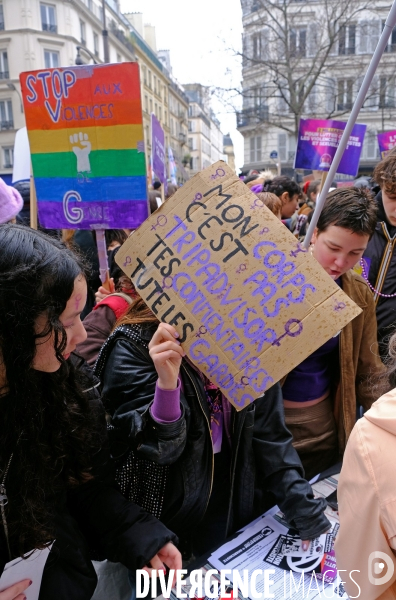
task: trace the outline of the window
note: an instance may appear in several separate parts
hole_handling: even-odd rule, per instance
[[[164,113],[164,120],[166,126],[167,124],[167,110],[165,110]]]
[[[142,67],[143,73],[143,78],[144,84],[148,85],[147,84],[147,71],[146,66],[144,66]]]
[[[12,168],[13,166],[13,148],[11,147],[3,147],[3,168]]]
[[[150,113],[154,112],[153,111],[153,101],[150,97],[149,104],[150,102]]]
[[[295,28],[290,31],[289,37],[289,41],[290,57],[306,57],[307,34],[306,29],[297,29]]]
[[[195,150],[194,143],[194,138],[188,138],[188,146],[190,151],[191,151]]]
[[[122,58],[120,54],[118,52],[116,58],[116,59],[118,63],[122,62]]]
[[[45,50],[44,53],[45,64],[45,68],[54,68],[59,66],[59,53],[55,51]]]
[[[80,20],[80,36],[81,42],[84,46],[86,43],[86,26],[84,21]]]
[[[370,21],[366,20],[360,21],[359,25],[360,29],[359,44],[359,52],[362,54],[370,53],[371,54],[374,52],[378,42],[381,31],[381,21],[375,19]]]
[[[3,5],[4,4],[0,3],[0,30],[4,30],[5,28],[4,20]]]
[[[396,94],[395,93],[396,83],[394,78],[380,77],[379,88],[379,108],[395,108],[396,104],[395,98]]]
[[[162,108],[160,105],[158,109],[159,111],[159,120],[162,121]]]
[[[7,129],[13,129],[14,127],[13,117],[12,104],[11,100],[4,100],[0,102],[0,125],[2,130]]]
[[[351,24],[349,25],[344,25],[340,27],[339,38],[339,55],[348,55],[355,54],[356,48],[356,24]]]
[[[252,38],[253,59],[257,59],[256,60],[261,58],[261,37],[259,33],[252,35]]]
[[[352,108],[353,96],[353,79],[338,79],[338,84],[337,91],[338,89],[337,98],[337,110],[349,110]]]
[[[42,25],[42,29],[45,31],[57,32],[55,6],[41,3],[40,6],[41,17]]]
[[[261,145],[262,140],[261,136],[255,136],[250,138],[250,162],[252,163],[261,161],[262,157],[262,151],[261,153],[262,143]]]
[[[378,149],[377,135],[375,131],[367,130],[364,140],[362,154],[362,158],[369,159],[374,159],[378,158],[379,148]]]
[[[149,69],[148,74],[148,86],[151,90],[152,86],[152,81],[151,72]]]
[[[0,79],[7,79],[9,78],[9,74],[8,59],[7,51],[0,51]]]
[[[144,108],[145,112],[149,113],[148,112],[148,97],[149,96],[145,95],[144,100]]]
[[[94,55],[99,56],[99,38],[98,34],[94,32],[93,35]]]
[[[157,93],[157,79],[155,75],[154,75],[153,79],[154,83],[154,93]]]

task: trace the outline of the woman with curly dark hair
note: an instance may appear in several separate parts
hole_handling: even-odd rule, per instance
[[[96,551],[96,557],[122,563],[132,570],[150,564],[156,568],[163,568],[163,561],[174,569],[181,566],[179,553],[170,542],[175,539],[172,533],[153,517],[135,505],[126,501],[113,484],[114,475],[108,455],[104,414],[96,392],[97,383],[91,374],[82,370],[72,354],[77,344],[85,339],[86,334],[79,316],[86,302],[87,288],[84,266],[76,256],[61,243],[39,232],[17,225],[2,225],[0,230],[0,397],[2,424],[0,431],[0,499],[3,504],[0,521],[0,571],[7,562],[38,548],[43,548],[54,542],[44,569],[39,600],[59,599],[88,600],[95,590],[96,576],[91,561],[91,550]],[[24,597],[10,589],[0,593],[0,600]]]

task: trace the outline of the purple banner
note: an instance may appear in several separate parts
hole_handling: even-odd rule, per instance
[[[342,135],[347,122],[332,120],[301,119],[300,123],[297,148],[296,152],[294,168],[328,171],[337,150]],[[358,171],[363,142],[366,129],[366,125],[360,124],[356,124],[353,129],[346,149],[336,172],[351,175],[355,177]]]
[[[378,135],[378,141],[380,152],[381,158],[384,158],[391,149],[396,146],[396,130],[385,132]]]
[[[153,113],[151,114],[152,136],[152,161],[154,174],[162,183],[166,183],[165,151],[165,139],[164,132],[159,121],[157,119]]]

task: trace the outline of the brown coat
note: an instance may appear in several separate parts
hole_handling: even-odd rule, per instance
[[[373,385],[376,375],[384,372],[385,368],[379,357],[377,338],[377,327],[373,295],[364,280],[352,270],[342,276],[342,290],[362,309],[362,313],[344,327],[340,335],[340,377],[335,393],[334,412],[338,428],[340,453],[344,452],[346,444],[356,421],[356,408],[357,402],[363,406],[364,410],[368,410],[378,396]]]

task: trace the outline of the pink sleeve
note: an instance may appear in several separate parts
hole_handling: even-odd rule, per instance
[[[150,410],[152,418],[160,423],[169,423],[177,421],[181,417],[180,396],[181,381],[179,377],[177,389],[171,390],[164,390],[159,387],[157,382],[155,391],[154,400]]]

